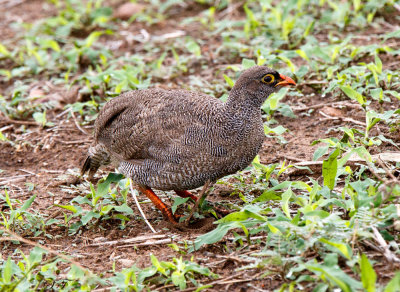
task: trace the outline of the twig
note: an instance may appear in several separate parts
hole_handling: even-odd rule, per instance
[[[231,256],[227,255],[229,256],[221,255],[215,255],[215,257],[220,258],[224,258],[226,260],[230,260],[235,261],[241,263],[253,263],[256,261],[254,260],[243,259],[236,256]]]
[[[6,118],[0,121],[0,123],[6,124],[10,124],[25,125],[39,126],[38,122],[30,121],[14,120],[7,117]]]
[[[333,117],[321,111],[319,111],[320,114],[328,119],[333,120],[342,120],[347,122],[351,122],[358,125],[363,126],[365,127],[366,125],[365,123],[355,120],[351,118],[341,117]]]
[[[18,169],[21,171],[32,175],[36,175],[36,173],[23,169]]]
[[[374,236],[375,241],[384,249],[383,254],[388,261],[392,263],[394,262],[399,263],[400,263],[400,259],[395,256],[390,250],[388,245],[382,236],[376,228],[377,227],[372,226],[371,229],[373,230]]]
[[[60,215],[62,214],[62,210],[60,209],[56,211],[49,215],[44,221],[46,223],[51,219],[55,218]]]
[[[27,177],[32,176],[32,174],[27,174],[25,175],[20,175],[9,177],[5,177],[0,180],[0,184],[4,184],[12,182],[17,182],[23,180]]]
[[[150,246],[162,244],[169,243],[171,243],[171,239],[167,238],[169,239],[164,239],[152,241],[149,241],[141,243],[135,244],[131,244],[119,246],[117,248],[137,247],[144,246]]]
[[[239,279],[235,280],[225,281],[218,283],[220,285],[224,284],[228,284],[239,283],[253,281],[257,279],[254,278],[250,278],[252,279]]]
[[[155,230],[147,219],[142,209],[141,208],[137,198],[137,190],[134,190],[133,187],[133,182],[131,178],[130,179],[130,187],[132,195],[133,198],[136,204],[138,209],[144,220],[149,227],[152,232],[155,233],[157,232]]]
[[[378,252],[379,252],[380,256],[383,252],[382,248],[373,243],[368,241],[369,240],[364,240],[360,242],[364,245],[366,245],[372,249]]]
[[[79,263],[72,259],[58,252],[38,243],[32,241],[24,238],[15,233],[0,226],[0,230],[10,235],[10,237],[3,237],[5,236],[0,237],[0,241],[20,241],[25,243],[29,245],[35,246],[47,251],[48,252],[54,254],[62,259],[75,265],[88,274],[91,275],[92,273],[91,271],[84,267]]]
[[[65,171],[57,170],[52,170],[44,169],[43,171],[45,172],[54,174],[65,173]]]
[[[367,162],[367,166],[370,172],[380,181],[386,184],[388,182],[386,178],[382,178],[379,174],[375,172],[371,163]]]
[[[312,109],[316,109],[321,108],[327,106],[334,106],[341,105],[349,107],[353,107],[362,108],[361,105],[352,103],[339,101],[340,102],[336,102],[322,103],[318,104],[304,107],[295,107],[291,109],[295,112],[307,110]]]
[[[207,190],[208,190],[210,183],[210,182],[208,179],[207,181],[204,185],[194,206],[191,211],[189,215],[185,221],[185,224],[188,225],[189,225],[190,221],[193,216],[194,213],[197,209],[201,201],[203,201],[208,194]]]
[[[387,174],[392,180],[397,181],[397,179],[387,167],[386,165],[380,157],[379,154],[377,160],[377,161],[382,168],[384,169]]]
[[[66,141],[62,141],[57,139],[57,142],[59,142],[63,144],[69,145],[74,144],[83,144],[90,143],[90,141],[88,140],[82,140]]]
[[[284,158],[282,159],[298,162],[304,162],[304,160],[291,156],[287,155],[283,155],[279,154],[280,155],[276,155],[280,158]]]
[[[58,119],[70,111],[71,111],[71,108],[69,108],[65,110],[56,116],[57,120]]]
[[[70,112],[76,126],[83,134],[88,135],[89,135],[85,130],[81,128],[73,112],[72,107],[70,111]]]
[[[13,128],[13,125],[6,125],[8,126],[3,126],[5,127],[0,128],[0,132],[2,132],[10,129]]]
[[[244,1],[239,1],[241,2],[236,2],[238,3],[228,5],[228,6],[225,10],[220,13],[219,13],[218,17],[222,19],[227,16],[231,16],[235,10],[236,10],[240,7],[246,2]]]
[[[152,235],[139,236],[137,237],[120,240],[109,241],[103,242],[94,243],[87,245],[89,246],[93,246],[112,245],[116,245],[121,244],[138,242],[147,241],[153,239],[160,239],[164,238],[164,239],[168,236],[164,234],[150,234]]]

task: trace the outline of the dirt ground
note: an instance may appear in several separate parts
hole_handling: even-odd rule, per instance
[[[0,129],[14,140],[27,141],[16,146],[4,143],[0,146],[0,185],[7,185],[10,197],[25,200],[37,193],[33,208],[42,213],[62,220],[63,214],[53,204],[66,204],[77,195],[84,195],[78,191],[81,184],[88,184],[79,175],[80,168],[86,156],[86,152],[91,142],[93,125],[77,126],[81,118],[75,120],[61,109],[48,111],[48,119],[56,125],[50,128],[43,128],[30,121],[11,121],[0,118]],[[364,116],[360,108],[355,104],[347,101],[345,105],[339,100],[333,100],[330,96],[322,97],[313,89],[312,85],[298,84],[302,89],[310,94],[300,99],[286,97],[284,102],[290,105],[298,118],[288,118],[277,113],[274,117],[278,123],[290,130],[284,136],[288,143],[283,145],[272,139],[266,139],[260,154],[261,162],[267,164],[279,162],[295,163],[312,160],[313,153],[318,146],[311,146],[312,141],[332,134],[328,130],[337,125],[355,126],[351,121],[345,121],[347,117],[362,122]],[[114,260],[118,269],[135,264],[142,269],[149,261],[149,254],[155,254],[159,260],[172,260],[171,248],[165,243],[137,247],[127,246],[95,245],[100,242],[140,236],[151,236],[152,234],[138,213],[132,199],[129,199],[130,205],[135,212],[138,220],[131,220],[123,231],[116,226],[104,226],[90,230],[83,230],[75,236],[65,236],[68,230],[54,226],[47,232],[53,235],[52,239],[45,237],[28,238],[60,252],[73,255],[76,261],[95,272],[111,271]],[[13,21],[33,21],[52,14],[51,10],[43,8],[43,1],[32,0],[16,2],[14,6],[0,6],[0,25],[2,29],[0,40],[13,37],[13,33],[8,24]],[[200,264],[204,262],[215,262],[213,271],[226,278],[242,263],[227,255],[223,245],[230,244],[228,239],[210,247],[204,247],[197,251],[183,257],[190,258],[193,254]],[[180,240],[193,240],[200,234],[204,233],[203,229],[195,229],[190,232],[184,232],[168,229],[160,213],[151,204],[144,204],[144,210],[155,229],[167,239]],[[240,198],[233,196],[229,197],[217,186],[215,191],[207,198],[214,202],[225,203]],[[189,28],[179,26],[179,21],[168,21],[151,29],[158,33]],[[222,287],[227,291],[249,289],[245,281],[233,281],[219,287],[215,286],[216,291]],[[272,290],[282,284],[280,279],[269,278],[253,284],[259,287],[265,286]],[[9,84],[3,81],[0,85],[0,94],[7,96]],[[255,276],[243,270],[236,279],[250,279]],[[170,86],[180,87],[187,76],[175,80]],[[389,143],[379,149],[396,150]],[[171,204],[168,197],[162,192],[158,192],[167,203]],[[132,23],[129,30],[138,30],[140,25]],[[11,252],[16,248],[11,242],[6,249]],[[400,142],[400,133],[393,133],[393,138]],[[28,252],[31,247],[23,244],[20,249]],[[98,174],[102,176],[112,169],[104,169]],[[314,173],[313,178],[321,179],[320,174]],[[391,60],[388,64],[400,60]],[[315,108],[309,114],[309,108]],[[326,114],[334,118],[327,118]]]

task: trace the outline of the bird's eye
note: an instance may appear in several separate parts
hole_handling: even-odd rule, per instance
[[[274,75],[270,74],[265,75],[261,80],[264,83],[270,84],[274,82],[275,80],[275,79]]]

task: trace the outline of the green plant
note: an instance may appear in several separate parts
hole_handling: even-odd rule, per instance
[[[127,199],[128,187],[126,184],[126,179],[120,180],[124,177],[120,174],[110,173],[104,182],[98,184],[97,190],[96,191],[91,183],[90,186],[91,193],[84,197],[80,196],[73,199],[69,205],[64,205],[56,204],[56,206],[69,211],[73,213],[70,216],[66,217],[66,224],[70,225],[69,230],[70,234],[75,234],[81,227],[85,226],[90,227],[109,220],[119,220],[121,224],[121,228],[124,228],[126,222],[130,221],[129,216],[133,216],[133,211],[127,204]],[[117,183],[116,187],[110,190],[110,185],[113,183]],[[74,221],[71,225],[70,221]],[[85,208],[86,206],[90,209]]]
[[[34,195],[23,203],[19,200],[15,199],[11,199],[6,188],[4,191],[4,196],[0,194],[0,199],[6,203],[2,211],[0,211],[1,218],[0,225],[9,230],[23,234],[27,235],[34,236],[44,235],[51,238],[51,234],[47,233],[46,228],[50,226],[59,222],[59,220],[55,219],[46,219],[45,215],[39,212],[34,210],[28,211],[35,199],[37,195]]]

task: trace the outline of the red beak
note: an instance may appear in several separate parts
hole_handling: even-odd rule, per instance
[[[296,85],[295,81],[289,77],[281,74],[279,74],[279,75],[281,79],[282,80],[275,85],[276,86],[280,86],[284,87],[282,86]]]

